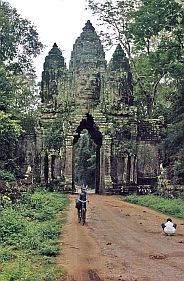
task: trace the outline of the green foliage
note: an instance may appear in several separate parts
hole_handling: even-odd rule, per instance
[[[156,0],[126,1],[116,0],[118,1],[106,0],[102,2],[97,0],[88,0],[88,6],[96,16],[102,26],[108,27],[105,32],[107,38],[114,39],[107,42],[112,45],[120,43],[129,58],[131,70],[133,74],[134,82],[134,102],[138,110],[138,118],[148,117],[155,118],[162,115],[165,117],[165,125],[169,124],[164,149],[166,153],[165,162],[168,167],[170,179],[175,183],[184,183],[183,141],[184,124],[183,120],[183,97],[184,89],[183,85],[184,69],[183,63],[184,53],[184,23],[183,2],[172,0]]]
[[[170,114],[170,120],[172,123],[168,126],[166,139],[165,139],[163,144],[166,152],[165,159],[165,166],[167,166],[169,171],[168,175],[174,184],[175,183],[183,184],[184,182],[184,147],[183,138],[184,140],[184,105],[183,107],[184,101],[184,81],[182,80],[178,82],[178,92],[173,96],[172,109],[172,114]]]
[[[134,19],[133,24],[130,25],[130,31],[132,32],[135,43],[138,48],[145,49],[149,52],[150,48],[153,44],[158,43],[157,39],[156,42],[152,39],[160,33],[164,31],[169,32],[175,31],[176,26],[181,22],[183,15],[182,10],[182,6],[174,0],[143,0],[140,5],[138,9],[132,12],[132,16]],[[172,40],[172,36],[169,38],[168,36],[167,40]]]
[[[22,117],[24,118],[21,118],[21,124],[23,132],[27,132],[25,133],[30,134],[28,133],[33,134],[35,133],[36,123],[36,116],[34,114],[30,113],[27,114]]]
[[[164,213],[168,215],[171,215],[178,218],[184,219],[184,201],[181,199],[168,199],[161,197],[160,197],[153,195],[137,196],[139,195],[129,195],[131,196],[123,197],[123,200],[131,203],[140,205],[148,207],[159,211]]]
[[[12,8],[9,3],[3,1],[0,6],[0,32],[1,45],[0,52],[0,85],[0,110],[15,112],[15,108],[20,111],[21,110],[27,111],[31,104],[35,106],[34,102],[37,98],[35,94],[36,92],[36,87],[33,63],[33,58],[39,54],[43,46],[41,42],[38,39],[38,34],[35,28],[28,20],[24,19],[17,13],[16,9]]]
[[[22,220],[22,218],[19,214],[15,213],[11,208],[6,210],[6,209],[1,211],[0,228],[0,239],[1,243],[5,243],[8,245],[15,245],[13,246],[19,245],[23,237],[23,235],[22,234],[26,227],[26,222]]]
[[[22,132],[21,127],[18,121],[13,118],[12,115],[0,111],[0,138],[1,152],[1,156],[0,160],[2,161],[1,167],[5,170],[12,172],[16,172],[16,164],[14,160],[14,154],[16,145],[21,132]]]
[[[16,9],[13,9],[8,2],[2,1],[0,8],[1,21],[0,19],[1,37],[1,46],[0,55],[1,61],[11,62],[12,64],[13,70],[17,70],[19,71],[23,69],[30,69],[32,66],[32,58],[39,54],[40,50],[43,46],[39,41],[38,37],[38,33],[36,31],[34,26],[27,19],[23,19],[17,12]]]
[[[11,73],[7,71],[7,67],[1,62],[0,63],[0,110],[4,110],[5,111],[8,109],[10,101],[12,101],[13,91],[14,87],[13,82],[13,80],[11,76]]]
[[[56,119],[52,121],[50,122],[52,123],[47,124],[47,128],[45,138],[45,147],[49,149],[52,149],[59,150],[61,146],[62,147],[64,139],[63,125],[61,121],[61,120]]]
[[[13,119],[11,115],[6,113],[2,111],[0,111],[0,131],[1,135],[4,135],[9,134],[11,136],[12,134],[12,138],[16,139],[19,135],[20,137],[21,130],[21,126],[20,126],[18,121]]]
[[[175,160],[174,165],[174,176],[181,180],[183,183],[184,175],[184,150],[183,148],[180,152],[180,156],[179,159]]]
[[[106,27],[107,32],[104,31],[104,27],[100,33],[107,47],[120,43],[125,51],[129,58],[131,55],[131,35],[128,31],[128,26],[131,21],[131,12],[139,5],[139,1],[135,0],[119,1],[106,0],[102,2],[98,0],[88,0],[87,2],[89,8],[97,18],[99,21],[99,25]]]
[[[16,163],[16,152],[18,139],[23,131],[22,128],[22,119],[26,119],[25,115],[29,112],[34,110],[39,101],[37,88],[35,80],[35,76],[33,64],[33,58],[39,54],[43,46],[38,38],[38,34],[34,26],[28,20],[24,19],[17,13],[16,9],[12,8],[8,2],[1,1],[0,10],[0,40],[1,44],[0,51],[0,144],[1,148],[0,167],[2,169],[13,172],[17,176],[19,173],[19,168]]]
[[[28,280],[32,281],[43,280],[61,280],[63,275],[62,271],[57,269],[55,257],[59,254],[60,250],[59,237],[61,233],[61,224],[63,220],[63,217],[57,216],[55,214],[63,210],[68,203],[67,197],[57,193],[49,193],[44,191],[42,192],[36,192],[33,194],[25,193],[15,205],[8,206],[0,210],[0,262],[1,266],[0,275],[0,279],[5,281],[10,280]]]
[[[2,246],[0,246],[0,261],[3,262],[9,262],[15,259],[16,257],[16,255],[11,252],[9,248],[6,248]]]
[[[154,0],[147,1],[143,1],[139,8],[132,13],[133,20],[129,27],[130,31],[132,34],[133,44],[135,52],[139,51],[142,55],[136,55],[136,60],[140,62],[140,58],[148,62],[140,67],[140,63],[136,64],[135,65],[136,75],[137,73],[139,78],[138,80],[140,88],[139,92],[143,93],[147,99],[147,103],[150,108],[148,111],[154,110],[154,106],[157,105],[158,95],[166,92],[161,89],[165,87],[165,85],[163,78],[167,78],[165,81],[175,79],[183,76],[182,71],[183,67],[182,63],[184,38],[183,33],[183,9],[180,4],[173,0],[160,0],[162,1]],[[161,98],[165,101],[165,95]],[[159,103],[157,107],[158,109]]]
[[[167,0],[125,1],[105,1],[101,2],[96,0],[88,0],[88,6],[97,17],[103,27],[106,25],[107,29],[106,33],[107,37],[115,38],[112,44],[120,43],[128,56],[134,77],[134,94],[138,107],[141,106],[141,112],[143,116],[153,114],[154,106],[157,105],[157,96],[161,94],[159,86],[164,88],[163,81],[163,77],[169,78],[175,74],[181,76],[181,69],[183,69],[182,56],[183,58],[183,44],[184,40],[183,33],[183,7],[174,0]]]
[[[77,184],[80,185],[85,184],[89,186],[90,187],[94,188],[95,184],[95,180],[96,160],[96,149],[94,144],[88,133],[89,132],[85,132],[80,138],[75,146],[75,154],[76,152],[75,159],[75,179]]]
[[[16,179],[14,174],[12,172],[4,170],[0,170],[0,180],[9,181],[14,181]]]
[[[1,281],[5,281],[9,280],[14,281],[41,281],[45,280],[52,281],[56,281],[63,280],[64,276],[63,272],[62,270],[52,266],[45,262],[40,259],[37,263],[31,262],[33,261],[25,258],[27,257],[23,255],[19,255],[16,260],[15,260],[10,263],[4,263],[0,266],[4,267],[3,274],[1,274]]]

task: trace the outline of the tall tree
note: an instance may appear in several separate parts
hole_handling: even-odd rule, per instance
[[[184,182],[184,151],[183,140],[184,124],[183,120],[184,108],[184,89],[183,85],[184,69],[184,12],[183,14],[184,5],[182,0],[143,0],[137,1],[138,4],[131,7],[131,1],[115,0],[104,0],[103,2],[96,0],[88,0],[89,7],[101,22],[107,24],[107,28],[108,37],[112,39],[116,38],[124,48],[130,60],[134,79],[134,94],[141,116],[153,116],[164,115],[166,119],[167,133],[167,137],[165,142],[166,158],[165,163],[169,168],[170,177],[179,182]],[[125,15],[120,7],[126,7],[126,5],[130,5],[128,9],[128,15],[126,25],[120,18]],[[112,40],[107,41],[112,43]]]
[[[16,143],[21,132],[21,120],[26,118],[26,114],[30,113],[31,109],[35,108],[35,103],[37,100],[37,91],[35,79],[35,73],[33,65],[33,58],[37,56],[42,50],[43,46],[39,39],[36,29],[32,23],[26,19],[24,19],[17,13],[16,9],[12,8],[8,2],[2,1],[0,3],[0,143],[2,152],[0,159],[0,168],[10,169],[10,163],[13,163],[13,153]]]
[[[1,76],[0,87],[1,109],[6,110],[4,111],[10,110],[10,104],[12,109],[15,106],[23,109],[27,108],[26,100],[29,100],[29,96],[31,95],[33,100],[36,84],[35,81],[35,74],[33,64],[33,58],[37,56],[41,51],[43,47],[42,43],[39,41],[39,37],[35,27],[28,20],[24,19],[17,13],[16,9],[12,8],[8,2],[1,1],[0,10],[0,68]],[[23,105],[23,108],[20,106]]]
[[[88,7],[97,18],[99,25],[103,27],[100,34],[106,46],[110,47],[115,44],[119,44],[120,43],[130,60],[132,57],[131,35],[128,31],[128,27],[132,19],[131,14],[133,10],[137,9],[140,3],[140,0],[115,1],[111,0],[105,0],[101,1],[97,0],[87,0]]]
[[[184,86],[184,19],[183,6],[178,1],[170,0],[153,0],[143,0],[140,9],[135,12],[135,20],[131,27],[134,35],[135,45],[140,50],[143,52],[147,51],[151,69],[161,77],[161,84],[165,86],[163,79],[164,76],[171,86],[170,97],[170,111],[166,121],[170,124],[167,129],[167,137],[165,143],[166,158],[165,162],[168,165],[169,175],[173,182],[184,183],[184,160],[183,156],[184,148],[183,142],[184,134]],[[155,97],[153,94],[151,103],[155,103]],[[148,25],[144,23],[149,23]]]
[[[143,114],[151,116],[153,112],[153,107],[155,106],[158,93],[163,84],[164,79],[166,79],[168,74],[168,67],[172,59],[177,56],[181,49],[183,44],[182,41],[183,9],[181,5],[174,0],[160,0],[125,1],[119,0],[104,0],[103,2],[96,0],[88,0],[88,6],[98,18],[100,22],[107,26],[106,32],[107,36],[112,39],[107,42],[114,43],[119,40],[119,42],[125,50],[130,61],[133,74],[134,74],[135,94],[135,100],[141,103],[144,99],[144,110]]]
[[[26,71],[32,70],[33,65],[31,60],[38,55],[43,46],[41,42],[39,41],[39,37],[35,27],[31,22],[26,19],[24,19],[17,13],[16,9],[11,7],[9,3],[2,1],[0,7],[0,60],[11,66],[11,70],[18,71]]]

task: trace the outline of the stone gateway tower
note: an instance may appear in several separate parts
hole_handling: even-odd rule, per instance
[[[71,56],[69,69],[67,69],[62,53],[55,43],[45,60],[41,84],[41,105],[39,109],[38,124],[36,131],[35,151],[33,156],[32,163],[36,163],[37,169],[32,169],[32,180],[48,184],[56,182],[62,185],[62,190],[66,192],[75,192],[74,178],[75,146],[83,130],[87,130],[96,147],[96,193],[103,194],[121,193],[132,189],[136,190],[138,186],[150,186],[156,183],[159,172],[159,154],[158,145],[160,138],[160,129],[162,125],[162,120],[143,120],[138,123],[133,94],[132,77],[128,60],[122,48],[118,45],[108,65],[105,59],[105,54],[100,39],[90,21],[87,21],[80,36],[76,39]]]

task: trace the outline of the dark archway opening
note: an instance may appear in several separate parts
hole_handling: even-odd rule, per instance
[[[90,136],[87,130],[85,128],[82,132],[78,141],[73,147],[74,173],[73,172],[74,175],[75,187],[78,188],[83,185],[88,186],[88,189],[92,192],[93,192],[95,188],[96,168],[96,146]]]
[[[72,187],[74,191],[75,189],[75,163],[74,165],[75,159],[75,146],[77,143],[80,137],[83,130],[87,130],[89,134],[95,145],[96,153],[96,160],[95,177],[95,181],[94,179],[95,185],[95,192],[98,193],[100,192],[100,150],[102,143],[102,135],[95,123],[93,117],[88,113],[87,113],[85,118],[82,119],[77,129],[76,130],[76,134],[74,135],[73,144],[74,147],[73,152],[74,153],[73,158],[73,164],[72,183]]]

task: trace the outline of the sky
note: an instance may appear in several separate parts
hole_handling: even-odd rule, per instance
[[[51,0],[53,1],[45,0],[4,0],[9,2],[12,7],[16,8],[21,17],[25,18],[31,21],[36,27],[38,33],[40,37],[40,41],[46,46],[43,52],[39,57],[35,59],[34,63],[36,68],[36,72],[39,80],[41,80],[41,74],[43,67],[44,60],[46,56],[52,47],[55,42],[61,50],[68,66],[69,63],[71,52],[76,39],[81,33],[84,26],[88,19],[91,21],[96,30],[99,28],[95,25],[96,21],[90,12],[85,10],[86,4],[86,0]]]

